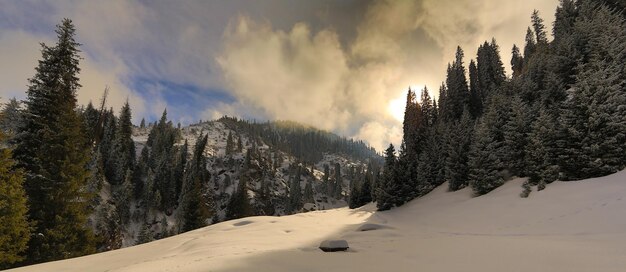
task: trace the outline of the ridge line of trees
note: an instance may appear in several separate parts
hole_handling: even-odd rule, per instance
[[[556,11],[552,32],[554,39],[549,41],[544,22],[536,9],[531,16],[531,25],[527,30],[523,54],[517,45],[513,45],[511,58],[512,77],[507,78],[495,38],[480,45],[475,60],[471,60],[467,72],[463,63],[464,51],[458,46],[454,62],[448,65],[446,79],[440,88],[438,103],[429,97],[428,89],[422,89],[422,99],[418,103],[414,90],[408,90],[403,129],[404,135],[399,151],[392,145],[386,150],[382,178],[373,192],[379,210],[392,209],[426,193],[446,181],[450,192],[470,186],[475,196],[486,194],[513,177],[530,177],[521,195],[526,198],[535,184],[539,191],[555,180],[577,180],[607,175],[624,169],[626,162],[626,71],[623,67],[626,62],[626,25],[624,6],[615,1],[573,0],[562,0]]]

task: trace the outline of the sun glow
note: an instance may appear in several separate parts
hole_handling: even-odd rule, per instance
[[[397,98],[390,101],[388,106],[388,110],[391,115],[392,116],[398,121],[402,122],[403,120],[405,104],[406,104],[406,95],[401,95],[401,96]]]
[[[391,100],[388,104],[388,113],[398,121],[402,122],[404,118],[404,113],[406,104],[407,88],[406,90],[401,91],[397,97]],[[421,92],[424,87],[422,86],[417,86],[411,85],[410,87],[416,94],[417,101],[419,101],[421,94]]]

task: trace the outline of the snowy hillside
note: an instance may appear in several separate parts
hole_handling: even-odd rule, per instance
[[[311,182],[314,194],[313,201],[304,202],[303,211],[318,210],[347,206],[346,200],[349,193],[349,185],[352,178],[348,176],[349,170],[353,168],[363,168],[367,166],[368,159],[364,157],[355,158],[343,153],[325,153],[321,159],[313,162],[304,162],[294,154],[265,142],[263,138],[258,135],[251,135],[250,129],[242,128],[243,121],[234,121],[228,117],[217,120],[199,123],[181,128],[181,137],[176,145],[182,145],[186,140],[191,147],[195,145],[200,135],[207,135],[208,140],[204,153],[208,160],[207,168],[211,174],[217,197],[217,220],[223,220],[225,216],[225,208],[230,197],[236,189],[244,163],[246,151],[254,149],[260,155],[253,159],[253,163],[259,172],[270,172],[270,194],[274,196],[273,213],[269,215],[281,215],[288,214],[280,199],[289,189],[293,168],[299,165],[309,169],[310,173],[302,173],[300,184],[301,188],[305,188],[307,182]],[[328,165],[332,169],[337,163],[343,170],[340,175],[343,177],[341,197],[329,197],[324,189],[323,174],[324,165]],[[136,144],[136,152],[139,156],[148,139],[149,128],[144,129],[135,129],[133,137]],[[241,139],[242,147],[241,151],[235,151],[232,155],[227,155],[227,141],[229,133],[233,138],[234,143]],[[261,188],[261,180],[265,177],[259,176],[249,184],[249,195],[254,203],[255,195]],[[286,124],[293,126],[300,126],[306,130],[315,131],[317,129],[292,122],[273,122],[277,127]],[[281,161],[275,168],[271,165],[278,155]],[[341,140],[338,136],[333,134],[328,136]],[[189,149],[190,156],[193,150]]]
[[[626,265],[626,215],[626,170],[610,176],[574,182],[555,182],[540,192],[533,191],[527,199],[519,198],[523,179],[515,179],[484,196],[473,198],[468,188],[455,192],[447,192],[445,184],[424,197],[390,211],[376,212],[371,204],[355,211],[344,208],[279,217],[253,217],[224,222],[169,238],[137,246],[90,256],[21,268],[13,271],[349,271],[380,271],[391,268],[395,271],[621,271]],[[328,238],[346,239],[350,245],[349,252],[325,253],[317,249],[319,242]],[[368,231],[359,231],[365,224]]]

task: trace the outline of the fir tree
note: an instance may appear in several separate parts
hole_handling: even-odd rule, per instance
[[[543,19],[539,17],[539,12],[536,10],[534,10],[531,19],[535,35],[536,35],[536,41],[538,46],[547,46],[548,42],[547,38],[547,34],[545,30],[545,26],[543,22]]]
[[[626,59],[626,24],[623,17],[603,6],[592,8],[583,5],[583,9],[581,22],[577,26],[587,39],[590,52],[588,62],[579,64],[578,70],[577,81],[570,93],[570,97],[565,103],[562,119],[567,127],[565,134],[568,139],[561,148],[562,151],[560,165],[566,179],[580,179],[605,175],[621,170],[625,164],[626,137],[624,131],[626,131],[626,94],[623,90],[626,86],[626,74],[623,70],[623,64]]]
[[[22,108],[22,103],[14,98],[12,98],[4,107],[0,113],[0,132],[4,132],[5,136],[10,138],[15,136],[15,135],[19,130],[23,123]]]
[[[359,191],[358,205],[361,206],[366,204],[372,202],[372,195],[371,197],[372,185],[371,187],[373,177],[372,174],[371,163],[369,167],[368,165],[368,171],[364,174],[362,183],[360,185],[358,189]]]
[[[178,156],[175,162],[175,166],[173,170],[171,179],[175,182],[175,200],[178,201],[182,188],[184,179],[184,175],[185,167],[187,163],[188,151],[188,143],[186,138],[184,144],[180,148],[178,152]]]
[[[110,181],[113,184],[119,184],[123,182],[128,171],[133,171],[135,164],[135,155],[136,153],[134,141],[132,139],[132,133],[131,110],[127,100],[120,112],[119,121],[115,137],[114,153],[113,157],[116,163],[114,179]]]
[[[291,178],[292,179],[290,183],[289,194],[290,199],[290,203],[289,207],[291,208],[291,212],[298,212],[302,207],[303,202],[302,201],[302,192],[300,182],[300,178],[299,174],[298,174]]]
[[[226,216],[227,220],[237,219],[253,215],[248,194],[248,179],[247,175],[241,175],[236,191],[232,195],[227,207]]]
[[[237,140],[237,151],[238,153],[242,153],[243,149],[242,138],[240,135]]]
[[[421,93],[420,105],[421,111],[421,116],[420,129],[421,127],[420,134],[426,133],[425,131],[434,126],[437,120],[436,106],[433,100],[430,95],[427,87],[424,87]],[[421,137],[425,137],[422,134]]]
[[[90,200],[85,188],[89,174],[87,169],[90,148],[83,129],[82,121],[76,110],[76,93],[81,86],[78,81],[79,65],[79,44],[74,40],[75,28],[70,19],[64,19],[56,30],[58,41],[56,45],[52,47],[42,44],[42,57],[36,70],[35,76],[29,80],[26,104],[24,126],[20,131],[20,135],[16,140],[15,158],[26,173],[25,185],[30,207],[29,217],[35,224],[35,233],[28,246],[28,263],[35,263],[79,256],[95,252],[93,234],[86,224]]]
[[[506,78],[503,65],[499,53],[499,48],[494,38],[491,43],[485,42],[478,48],[477,59],[478,88],[480,89],[480,94],[481,102],[485,104],[490,101],[491,96],[497,92],[505,81]]]
[[[208,171],[206,169],[206,158],[204,154],[208,139],[206,135],[200,135],[200,140],[196,142],[192,159],[188,162],[181,194],[181,204],[182,226],[181,231],[184,232],[206,226],[213,213],[211,188],[206,188],[205,184],[210,178]]]
[[[511,109],[510,113],[510,117],[506,122],[503,128],[504,132],[503,160],[507,167],[511,172],[511,174],[518,176],[526,176],[527,171],[526,158],[526,148],[528,144],[528,135],[530,132],[532,118],[531,117],[530,109],[521,98],[515,96],[509,101]]]
[[[310,181],[306,182],[306,183],[303,195],[303,202],[306,203],[315,203],[314,196],[313,187],[311,182]]]
[[[464,109],[469,106],[470,96],[466,76],[465,77],[466,72],[463,63],[463,59],[464,55],[463,50],[459,47],[457,47],[455,62],[448,66],[446,81],[447,91],[446,89],[445,107],[443,108],[446,113],[441,116],[447,121],[455,121],[460,120]]]
[[[333,192],[332,196],[337,199],[340,199],[342,195],[342,191],[343,179],[341,173],[341,165],[338,163],[335,164],[334,179],[334,185]]]
[[[515,45],[513,45],[512,52],[512,56],[510,64],[511,64],[512,74],[513,78],[516,78],[520,76],[522,72],[523,68],[524,60],[520,52],[519,48]]]
[[[537,44],[535,36],[535,33],[531,30],[530,26],[527,30],[527,31],[525,39],[524,56],[524,64],[528,63],[528,62],[532,56],[535,52]]]
[[[470,89],[470,112],[474,118],[479,117],[482,113],[483,101],[479,80],[478,71],[475,62],[471,59],[469,67]]]
[[[101,140],[98,146],[98,150],[100,151],[103,163],[105,176],[109,182],[114,182],[116,171],[116,166],[115,149],[117,125],[117,119],[114,115],[112,109],[105,113],[105,118],[103,130],[103,135]]]
[[[141,244],[150,242],[154,240],[152,232],[150,225],[146,222],[143,224],[137,238],[137,244]]]
[[[463,188],[467,186],[469,169],[468,164],[468,157],[473,131],[474,123],[471,118],[468,110],[466,108],[460,121],[456,122],[446,134],[446,150],[445,171],[445,175],[450,191],[455,191]]]
[[[390,144],[390,146],[386,149],[385,154],[385,162],[382,177],[376,192],[377,194],[377,207],[380,211],[392,209],[398,202],[397,198],[398,186],[396,176],[396,166],[397,162],[394,145]]]
[[[322,179],[324,186],[325,192],[328,193],[331,189],[332,188],[330,180],[330,168],[328,164],[324,164],[324,172]]]
[[[232,134],[233,133],[229,131],[227,138],[225,150],[225,155],[230,155],[233,153],[234,149],[234,144]]]
[[[350,195],[348,201],[348,206],[351,210],[352,209],[359,207],[360,201],[361,196],[360,195],[361,192],[358,180],[355,180],[350,183]]]
[[[117,249],[121,248],[123,240],[122,225],[120,217],[117,212],[116,207],[106,202],[103,203],[95,209],[95,231],[97,242],[97,251],[99,252]]]
[[[27,219],[27,199],[23,186],[24,178],[22,170],[14,168],[15,163],[11,156],[11,150],[4,148],[0,148],[0,223],[0,262],[0,269],[8,268],[13,264],[24,260],[28,242],[30,238],[30,225]],[[0,132],[0,142],[3,137],[2,132]]]
[[[504,183],[504,179],[501,172],[504,170],[504,165],[498,155],[502,142],[496,140],[490,131],[489,125],[490,121],[482,120],[476,129],[469,157],[469,183],[475,195],[482,195],[487,193],[496,188]]]
[[[116,204],[117,213],[120,217],[121,224],[127,224],[130,220],[131,202],[133,194],[132,182],[131,179],[132,175],[130,170],[127,170],[127,172],[124,176],[124,180],[120,185],[113,186],[113,199]]]

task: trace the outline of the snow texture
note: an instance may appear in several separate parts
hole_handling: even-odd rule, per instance
[[[626,171],[606,177],[572,182],[554,182],[541,192],[533,191],[528,198],[520,198],[521,186],[525,179],[515,179],[485,195],[473,199],[469,188],[454,192],[447,192],[447,184],[442,185],[429,194],[393,210],[375,213],[373,204],[354,210],[343,208],[278,217],[251,217],[222,223],[146,244],[79,258],[20,268],[13,271],[276,271],[414,271],[565,271],[623,271],[626,266]],[[349,240],[350,251],[338,254],[324,253],[317,248],[321,240]]]

